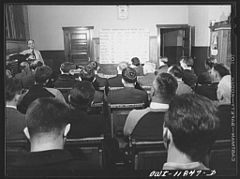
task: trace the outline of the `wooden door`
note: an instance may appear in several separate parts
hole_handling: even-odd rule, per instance
[[[168,57],[168,65],[171,65],[177,63],[179,58],[182,56],[191,56],[191,28],[189,25],[183,24],[177,24],[175,25],[157,25],[158,33],[158,59],[163,56]]]
[[[65,53],[65,57],[67,61],[74,62],[75,64],[79,64],[84,65],[88,63],[91,60],[92,56],[92,31],[93,27],[65,27],[63,28],[64,32],[64,41]]]

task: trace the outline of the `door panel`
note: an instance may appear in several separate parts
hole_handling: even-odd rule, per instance
[[[75,62],[73,63],[84,65],[88,63],[92,56],[91,46],[92,40],[92,34],[93,26],[88,26],[86,27],[63,27],[64,35],[65,56],[65,57],[67,61],[68,61]]]

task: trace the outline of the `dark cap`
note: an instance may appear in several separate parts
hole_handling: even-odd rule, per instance
[[[135,83],[137,81],[137,77],[135,69],[128,67],[124,69],[123,68],[122,75],[123,79],[127,82],[131,83]]]
[[[98,66],[98,63],[96,61],[92,61],[87,65],[90,66],[93,70],[97,70]]]
[[[132,64],[136,66],[139,66],[140,65],[140,61],[138,57],[133,57],[131,60]]]

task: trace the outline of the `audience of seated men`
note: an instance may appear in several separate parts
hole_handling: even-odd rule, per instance
[[[124,127],[124,135],[128,136],[132,136],[132,138],[140,140],[162,140],[162,130],[161,126],[163,126],[164,120],[164,115],[167,110],[168,112],[169,104],[170,102],[175,95],[176,91],[178,85],[176,80],[171,74],[165,73],[159,73],[155,79],[153,85],[152,100],[149,107],[141,110],[132,110],[129,114],[126,120]]]
[[[20,64],[19,68],[21,72],[15,75],[15,78],[20,80],[22,84],[23,88],[27,89],[34,85],[35,80],[34,75],[34,71],[31,70],[28,62],[24,62],[20,63]]]
[[[196,89],[196,93],[197,93],[201,95],[205,96],[212,100],[218,100],[217,95],[217,90],[219,81],[225,76],[230,74],[228,69],[222,64],[215,63],[210,71],[211,81],[212,79],[211,84],[205,84],[201,86],[199,84]],[[204,79],[200,79],[204,77],[202,74],[201,78],[199,78],[201,84],[201,80],[204,81]],[[206,79],[205,80],[206,82]]]
[[[193,91],[191,87],[184,83],[182,79],[183,75],[183,68],[182,70],[181,66],[175,65],[173,65],[169,67],[168,72],[169,73],[175,77],[178,83],[178,87],[176,91],[176,94],[179,95],[189,93],[193,93]]]
[[[135,85],[137,81],[137,77],[136,72],[133,68],[128,67],[122,70],[122,82],[124,86],[124,88],[115,90],[110,90],[108,96],[108,102],[112,104],[126,104],[145,103],[147,106],[148,102],[148,97],[147,93],[143,90],[136,89],[135,86]]]
[[[143,76],[143,66],[142,66],[138,57],[134,57],[131,59],[131,63],[132,63],[130,67],[135,69],[136,71],[137,76]]]
[[[231,111],[231,75],[225,75],[220,81],[218,85],[217,91],[218,103],[219,101],[218,108],[218,114],[220,121],[220,126],[218,134],[218,139],[230,139],[231,131],[231,122],[232,116]]]
[[[88,110],[91,106],[91,104],[93,101],[95,90],[91,82],[87,81],[80,81],[76,83],[75,83],[73,87],[70,92],[69,97],[68,97],[71,108],[69,115],[71,127],[68,137],[71,138],[95,137],[100,136],[104,131],[103,132],[104,122],[101,114],[88,114]]]
[[[72,70],[77,68],[78,67],[74,64],[70,62],[65,62],[61,64],[60,69],[61,74],[59,75],[54,84],[54,87],[57,88],[71,88],[74,84],[76,81],[75,77],[73,77],[75,76],[69,73]]]
[[[21,81],[17,79],[10,78],[6,78],[5,85],[5,97],[6,101],[5,112],[6,136],[6,140],[15,139],[24,139],[25,137],[23,131],[24,127],[26,127],[25,116],[24,114],[20,113],[17,109],[17,105],[21,97],[21,93],[22,89]]]
[[[157,71],[155,72],[160,73],[167,73],[168,69],[168,58],[166,57],[161,57],[159,60],[159,67]]]
[[[19,155],[16,155],[15,160],[8,162],[7,167],[7,175],[10,176],[65,176],[81,174],[80,170],[92,169],[92,166],[89,162],[85,160],[83,155],[74,155],[65,149],[64,150],[64,146],[65,140],[67,135],[70,130],[70,126],[68,119],[69,110],[68,106],[56,99],[52,98],[39,98],[32,103],[29,107],[26,114],[26,121],[27,125],[24,131],[26,135],[30,142],[30,152],[23,153],[19,153]]]
[[[208,153],[210,148],[213,144],[216,139],[217,130],[219,125],[219,120],[217,116],[217,110],[216,106],[212,101],[205,97],[195,94],[182,94],[184,95],[177,96],[172,100],[169,106],[169,109],[165,116],[165,122],[163,128],[163,139],[165,146],[167,150],[167,162],[163,166],[163,170],[209,170],[203,163]]]
[[[138,81],[138,83],[142,86],[152,86],[152,84],[156,76],[155,74],[155,70],[156,66],[155,64],[150,62],[146,62],[143,67],[144,76],[143,77],[139,77],[137,81]]]
[[[128,66],[127,62],[122,62],[118,64],[117,69],[117,75],[114,77],[108,79],[108,83],[110,88],[113,87],[123,87],[122,78],[122,73],[123,69],[127,68]]]
[[[62,94],[59,90],[52,88],[47,88],[45,87],[48,82],[50,78],[52,73],[52,69],[50,67],[46,66],[40,66],[42,67],[37,67],[35,73],[35,83],[28,91],[24,96],[20,102],[18,106],[18,110],[22,113],[26,114],[27,109],[31,102],[38,98],[43,97],[54,97],[65,103],[65,100]]]
[[[180,61],[180,65],[183,69],[183,78],[182,78],[184,82],[185,83],[191,87],[192,89],[196,89],[195,88],[197,81],[197,76],[194,71],[193,68],[194,62],[192,57],[190,57],[184,56],[180,58],[179,63]]]

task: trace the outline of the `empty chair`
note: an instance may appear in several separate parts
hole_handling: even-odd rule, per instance
[[[206,163],[209,167],[210,168],[216,170],[218,176],[219,175],[235,175],[235,163],[231,161],[231,140],[229,139],[225,139],[227,140],[216,140],[214,144],[211,148],[207,159]]]
[[[93,165],[91,166],[95,166],[95,169],[103,169],[104,165],[104,161],[103,144],[104,137],[91,137],[89,138],[70,139],[67,139],[66,141],[65,148],[73,154],[73,156],[79,155],[83,157],[84,160],[88,161]]]
[[[110,117],[111,125],[111,135],[114,136],[119,136],[123,135],[123,130],[126,119],[130,111],[134,109],[142,109],[146,106],[145,105],[144,103],[139,103],[135,104],[110,104],[110,109],[111,113]]]
[[[129,148],[130,159],[132,163],[132,168],[135,170],[151,170],[155,169],[156,170],[160,170],[165,162],[166,162],[167,156],[167,152],[164,146],[163,141],[138,141],[134,139],[130,139],[129,142]]]

